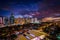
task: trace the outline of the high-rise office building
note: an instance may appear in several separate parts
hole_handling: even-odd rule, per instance
[[[0,24],[4,23],[2,21],[2,17],[0,17]]]
[[[31,22],[32,23],[34,23],[34,19],[32,17]]]
[[[32,18],[31,21],[31,23],[39,23],[39,20],[36,18]]]
[[[14,20],[15,20],[13,13],[12,13],[10,17],[10,24],[14,24]]]
[[[0,16],[0,26],[2,26],[3,22],[3,17]]]
[[[4,20],[4,25],[8,25],[8,17],[5,17]]]

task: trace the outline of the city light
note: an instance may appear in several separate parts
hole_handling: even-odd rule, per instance
[[[60,40],[60,0],[0,0],[0,40]]]

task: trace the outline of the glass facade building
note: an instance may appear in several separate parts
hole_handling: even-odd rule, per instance
[[[14,24],[14,19],[15,19],[13,14],[11,14],[10,19],[10,24]]]

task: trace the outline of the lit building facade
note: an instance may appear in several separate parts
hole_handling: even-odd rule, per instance
[[[27,24],[31,22],[31,18],[26,18],[25,20],[25,24]]]
[[[3,22],[3,17],[0,17],[0,26],[2,26]]]
[[[15,19],[13,13],[12,13],[10,17],[10,24],[14,24]]]
[[[4,19],[3,20],[5,21],[3,21],[4,25],[8,25],[9,24],[8,21],[8,17],[4,17]]]
[[[43,18],[42,21],[43,22],[53,22],[60,21],[60,17],[45,17],[47,18]]]
[[[4,23],[3,22],[2,19],[3,21],[3,17],[0,17],[0,24]]]
[[[39,20],[36,18],[32,18],[31,21],[31,23],[39,23]]]
[[[18,17],[20,18],[15,18],[15,24],[21,24],[21,25],[25,24],[25,19],[23,18]]]

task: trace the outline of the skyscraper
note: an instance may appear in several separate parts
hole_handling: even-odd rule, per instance
[[[0,24],[2,24],[2,17],[0,17]]]
[[[8,17],[5,17],[4,20],[4,24],[7,25],[8,25]]]
[[[13,13],[11,13],[10,20],[10,24],[14,24],[14,20],[15,20]]]
[[[3,24],[3,18],[4,17],[0,16],[0,26],[4,25]]]

